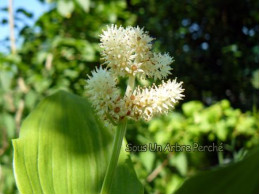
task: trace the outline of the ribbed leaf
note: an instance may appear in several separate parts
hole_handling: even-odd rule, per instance
[[[13,140],[14,152],[14,171],[18,188],[21,193],[99,193],[101,188],[105,173],[111,153],[113,138],[112,133],[101,124],[93,113],[91,108],[87,101],[82,98],[64,91],[60,91],[42,101],[34,111],[27,118],[22,125],[19,139]],[[122,148],[116,173],[115,178],[111,178],[113,181],[112,193],[143,193],[143,188],[136,176],[128,153]]]
[[[189,193],[198,194],[251,194],[249,193],[258,194],[259,192],[259,149],[255,149],[246,156],[243,160],[224,167],[216,168],[216,169],[203,172],[187,180],[182,186],[176,193],[181,194],[191,194]]]

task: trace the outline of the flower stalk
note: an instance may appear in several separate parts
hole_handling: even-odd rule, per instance
[[[113,125],[117,126],[113,146],[112,155],[106,173],[104,181],[102,186],[101,193],[110,193],[113,179],[114,178],[123,139],[126,133],[127,119],[137,120],[142,119],[148,121],[154,116],[167,113],[170,110],[174,109],[175,104],[184,97],[183,93],[182,82],[177,82],[177,79],[165,81],[158,85],[153,84],[152,87],[135,87],[135,78],[144,79],[151,78],[155,80],[165,79],[171,73],[172,67],[170,66],[174,60],[168,53],[161,54],[152,51],[152,41],[154,40],[144,29],[137,27],[119,27],[112,25],[107,28],[100,36],[102,50],[101,55],[104,62],[103,64],[107,67],[101,66],[92,71],[92,76],[88,75],[86,89],[92,105],[102,120],[109,125]],[[124,95],[122,95],[118,84],[119,77],[128,77],[128,82],[127,87]]]
[[[113,144],[112,153],[112,155],[108,166],[101,190],[101,194],[106,194],[110,193],[110,191],[115,173],[119,157],[122,144],[124,136],[125,136],[127,123],[127,119],[123,119],[123,120],[119,122],[116,132]]]
[[[131,95],[134,89],[135,81],[135,76],[130,75],[129,78],[127,88],[125,94],[127,96]]]

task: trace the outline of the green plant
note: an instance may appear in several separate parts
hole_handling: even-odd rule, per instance
[[[160,85],[149,88],[134,88],[136,76],[160,78],[165,78],[170,72],[170,65],[173,60],[168,54],[152,53],[152,39],[143,29],[130,27],[124,28],[111,25],[101,36],[101,43],[103,59],[110,69],[99,68],[92,72],[93,76],[87,80],[87,89],[90,101],[101,119],[107,120],[116,126],[113,146],[108,166],[104,166],[106,160],[98,156],[101,149],[99,145],[107,145],[104,139],[109,136],[102,132],[102,126],[94,121],[91,111],[81,100],[62,92],[52,96],[41,103],[38,108],[23,124],[19,139],[13,141],[14,147],[14,173],[20,193],[95,193],[99,192],[103,194],[113,193],[117,191],[121,193],[133,192],[140,192],[139,187],[133,189],[129,186],[139,182],[130,175],[133,171],[126,168],[129,172],[129,177],[126,173],[117,179],[116,174],[120,174],[120,166],[127,166],[127,162],[119,162],[121,149],[126,130],[127,119],[131,118],[137,120],[141,118],[148,120],[156,114],[167,113],[183,97],[181,83],[177,83],[176,80],[164,82]],[[122,98],[116,82],[119,76],[129,76],[125,93]],[[102,175],[102,166],[107,170],[104,178]],[[87,140],[82,140],[79,136],[83,136]],[[59,105],[65,105],[62,110]],[[66,141],[66,135],[71,139]],[[126,182],[121,178],[127,177]],[[82,171],[87,167],[89,171]],[[120,187],[113,188],[113,184]],[[90,131],[96,132],[93,136]],[[101,191],[99,183],[102,183]],[[103,153],[109,152],[105,149]],[[88,115],[83,113],[88,111]],[[88,152],[90,148],[94,149]],[[103,134],[104,136],[98,139]]]
[[[176,0],[160,1],[148,0],[88,1],[74,0],[70,1],[60,0],[47,0],[50,9],[46,10],[42,16],[35,18],[33,11],[25,4],[20,7],[14,7],[13,12],[14,24],[13,29],[16,33],[16,51],[11,50],[10,37],[0,37],[1,45],[0,60],[0,193],[18,193],[13,174],[12,165],[13,152],[11,140],[18,137],[21,121],[31,113],[39,102],[45,97],[62,88],[80,96],[84,95],[85,76],[99,64],[99,57],[98,36],[107,24],[115,23],[122,26],[135,25],[145,26],[153,37],[160,37],[155,43],[155,51],[169,51],[171,55],[175,56],[175,60],[180,66],[174,67],[174,72],[183,81],[186,89],[184,103],[195,99],[204,104],[201,112],[216,102],[226,98],[230,102],[229,111],[231,115],[223,115],[222,120],[236,121],[243,125],[235,125],[227,128],[224,121],[218,125],[218,133],[214,131],[202,132],[201,128],[210,122],[201,122],[201,126],[190,116],[186,116],[180,108],[170,115],[171,123],[163,118],[156,118],[148,123],[137,123],[128,122],[128,128],[127,139],[131,145],[143,144],[157,140],[163,142],[181,140],[194,140],[204,145],[214,143],[223,142],[225,149],[223,153],[179,153],[169,154],[149,152],[143,153],[132,153],[131,157],[147,193],[173,193],[180,186],[184,179],[200,171],[222,163],[225,164],[233,160],[238,161],[244,158],[246,151],[258,143],[258,58],[259,48],[257,44],[258,38],[258,3],[252,0],[230,1],[221,0],[217,1],[184,1]],[[9,9],[2,4],[0,10],[2,17],[0,21],[1,29],[9,27]],[[198,135],[193,132],[191,136],[186,136],[188,131],[183,131],[178,125],[199,131]],[[153,121],[160,121],[161,128],[155,131],[148,129],[157,123]],[[165,127],[170,128],[179,120],[175,128],[182,131],[165,131]],[[238,134],[231,136],[235,126],[240,128]],[[125,80],[119,80],[120,88],[125,89]],[[221,130],[222,126],[229,131],[226,136]],[[147,85],[150,81],[143,82],[138,80],[139,84]],[[198,116],[207,121],[208,116]],[[46,6],[46,1],[40,0]],[[215,124],[209,124],[213,129]],[[172,139],[175,135],[180,137]]]
[[[181,111],[169,113],[168,115],[155,118],[148,123],[143,122],[138,124],[130,123],[129,128],[128,140],[131,140],[132,146],[137,145],[145,145],[150,143],[164,146],[168,143],[172,145],[189,145],[193,146],[196,143],[202,146],[214,145],[223,147],[223,151],[206,151],[202,152],[196,151],[191,152],[179,151],[174,150],[173,152],[166,151],[160,152],[143,152],[133,151],[132,156],[138,175],[145,187],[145,193],[175,193],[187,177],[193,176],[203,170],[225,165],[231,162],[237,162],[244,158],[247,152],[253,148],[258,146],[259,142],[259,134],[258,113],[250,112],[243,113],[241,110],[232,108],[228,100],[223,100],[208,107],[204,106],[200,101],[192,101],[185,103],[181,106]],[[218,180],[211,180],[212,185]]]
[[[98,193],[100,192],[106,169],[110,157],[112,144],[112,132],[103,126],[103,125],[96,117],[89,104],[85,99],[64,91],[60,91],[42,101],[37,107],[26,119],[21,128],[20,138],[13,140],[14,150],[14,171],[17,184],[20,193],[49,193],[53,194],[58,193]],[[111,193],[142,193],[142,186],[137,178],[128,153],[127,154],[122,147],[115,175],[112,180],[112,184]]]
[[[100,118],[117,126],[117,130],[115,131],[115,135],[111,158],[107,170],[102,187],[101,192],[106,194],[111,192],[112,178],[114,178],[115,171],[123,139],[126,131],[127,121],[129,119],[139,120],[141,118],[148,121],[155,115],[166,113],[183,97],[182,83],[177,83],[176,80],[164,82],[158,86],[154,85],[150,88],[145,88],[135,87],[135,83],[136,77],[160,79],[165,78],[170,74],[170,64],[174,61],[168,54],[154,53],[152,50],[152,38],[144,30],[137,27],[129,27],[125,28],[112,25],[107,28],[101,36],[102,59],[107,66],[107,69],[99,68],[92,72],[92,76],[88,76],[87,84],[86,88],[91,102]],[[122,96],[118,86],[118,81],[119,77],[127,77],[128,81],[126,89]]]

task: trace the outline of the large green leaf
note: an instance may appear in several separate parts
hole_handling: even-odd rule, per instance
[[[99,193],[101,188],[105,173],[111,153],[113,138],[112,133],[102,125],[93,113],[89,104],[86,100],[82,98],[64,91],[60,91],[42,101],[34,111],[25,120],[22,125],[19,139],[13,140],[14,150],[14,169],[17,185],[21,193]],[[128,153],[124,150],[125,144],[123,144],[115,177],[113,179],[112,189],[111,193],[143,193],[143,188],[136,176]]]
[[[182,186],[176,193],[183,194],[183,193],[188,194],[192,193],[197,194],[205,194],[203,193],[212,194],[247,194],[252,193],[259,194],[259,150],[255,149],[244,159],[240,161],[227,166],[214,169],[215,170],[206,171],[191,178],[186,181]]]

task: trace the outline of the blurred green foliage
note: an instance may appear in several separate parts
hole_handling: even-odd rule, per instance
[[[25,22],[22,28],[15,27],[19,32],[19,39],[22,40],[16,52],[0,53],[0,193],[17,193],[12,172],[12,149],[10,140],[18,136],[21,121],[27,116],[41,99],[61,88],[83,96],[86,75],[102,62],[99,61],[99,35],[107,24],[130,25],[139,25],[149,31],[152,37],[156,37],[155,50],[162,52],[169,52],[175,59],[172,78],[178,77],[178,81],[184,81],[185,95],[184,104],[180,105],[175,112],[171,113],[167,116],[153,119],[150,123],[129,124],[129,130],[127,136],[129,143],[137,144],[154,143],[163,144],[170,143],[189,144],[195,142],[205,145],[213,143],[219,144],[223,142],[225,150],[221,153],[196,152],[192,153],[132,153],[133,159],[136,163],[136,170],[145,185],[146,192],[153,193],[172,193],[179,187],[186,177],[194,174],[200,170],[209,168],[213,166],[242,158],[248,149],[258,144],[258,96],[259,84],[258,55],[259,51],[258,42],[258,2],[253,0],[221,0],[217,1],[187,0],[168,0],[164,1],[148,0],[119,0],[115,1],[99,0],[48,0],[50,8],[32,26],[28,26]],[[27,11],[25,6],[14,10],[15,23],[33,19],[33,14]],[[8,25],[8,8],[0,7],[5,16],[1,21],[0,25]],[[156,177],[148,176],[163,164]],[[0,39],[2,45],[9,45],[9,38]],[[23,13],[23,19],[16,16]],[[39,1],[46,4],[44,0]]]
[[[249,112],[244,113],[239,109],[235,109],[230,106],[230,102],[226,100],[222,100],[209,107],[205,107],[200,101],[191,101],[183,104],[180,112],[172,112],[165,116],[155,118],[148,123],[142,123],[129,125],[129,128],[127,140],[132,140],[131,145],[146,145],[156,143],[165,147],[168,143],[172,145],[190,145],[195,147],[195,143],[202,146],[218,146],[223,147],[223,152],[214,150],[201,152],[197,150],[190,152],[189,151],[183,152],[177,149],[172,152],[167,151],[159,152],[133,152],[132,155],[136,163],[136,167],[137,173],[144,183],[145,188],[147,193],[174,193],[182,183],[187,176],[191,176],[201,170],[209,169],[211,167],[228,163],[232,161],[237,161],[241,160],[249,149],[258,146],[259,132],[258,113]],[[163,165],[163,168],[157,175],[155,170],[159,168]]]

